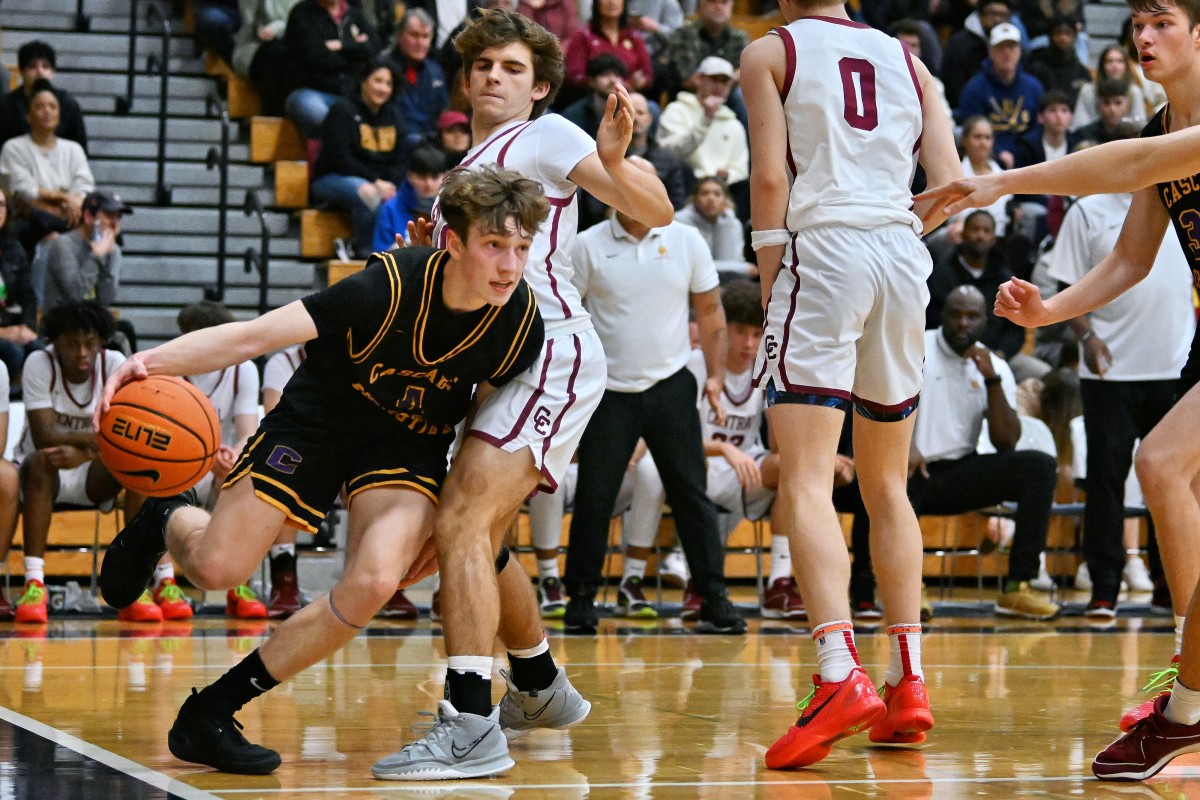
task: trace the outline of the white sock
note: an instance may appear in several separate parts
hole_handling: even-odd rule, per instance
[[[911,675],[923,678],[921,663],[921,639],[922,627],[920,623],[903,623],[889,626],[887,630],[890,642],[891,655],[885,679],[887,684],[896,687],[902,678]]]
[[[779,579],[792,577],[792,567],[789,540],[786,536],[772,534],[771,543],[770,569],[768,585]]]
[[[475,674],[486,680],[491,680],[493,660],[491,656],[450,656],[448,660],[447,668],[463,674]]]
[[[632,577],[640,578],[644,577],[646,569],[647,563],[646,559],[637,559],[626,555],[624,558],[623,575],[622,582]]]
[[[1175,648],[1174,655],[1179,656],[1182,650],[1183,634],[1186,617],[1179,615],[1174,615],[1175,625]]]
[[[1176,680],[1169,699],[1164,710],[1165,717],[1173,723],[1192,726],[1200,722],[1200,691],[1188,688]]]
[[[273,560],[285,554],[295,556],[295,543],[273,544],[269,551],[269,557]]]
[[[158,564],[155,569],[154,574],[154,587],[157,589],[165,579],[175,579],[175,574],[172,560],[168,560]]]
[[[537,559],[538,578],[539,582],[549,578],[559,578],[559,565],[557,557],[547,559]]]
[[[540,643],[532,648],[520,650],[507,650],[509,657],[524,658],[526,659],[535,657],[544,653],[548,652],[549,648],[547,639],[544,636]]]
[[[25,556],[24,561],[25,580],[26,584],[34,580],[44,583],[44,558],[39,557]]]
[[[852,670],[860,665],[854,641],[853,626],[850,620],[828,622],[815,628],[812,635],[817,646],[819,671],[822,682],[840,682],[846,679]]]

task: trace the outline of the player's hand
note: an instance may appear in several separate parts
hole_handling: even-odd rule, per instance
[[[744,490],[751,490],[761,486],[762,482],[761,470],[753,458],[743,451],[731,444],[726,443],[723,456],[734,469],[740,484]]]
[[[854,462],[852,458],[841,454],[835,454],[834,487],[839,488],[847,486],[854,481],[856,475]]]
[[[236,462],[238,454],[236,450],[230,446],[222,444],[218,448],[211,471],[217,484],[223,483]]]
[[[716,425],[720,426],[724,425],[726,416],[722,401],[722,396],[724,389],[723,381],[719,380],[711,375],[705,382],[704,387],[704,394],[715,415],[715,419]]]
[[[974,363],[977,369],[985,380],[995,377],[995,372],[991,357],[991,351],[985,346],[978,342],[966,350],[963,355]]]
[[[1034,284],[1014,277],[999,287],[996,298],[994,309],[996,316],[1007,318],[1026,328],[1036,328],[1049,322],[1049,315],[1041,298],[1039,288]]]
[[[136,380],[143,380],[149,377],[149,373],[142,359],[142,354],[135,353],[128,357],[107,380],[104,385],[101,396],[96,404],[92,417],[93,427],[98,432],[100,428],[100,419],[109,409],[113,395],[121,386]]]
[[[608,97],[601,123],[596,136],[597,153],[603,165],[610,170],[624,160],[633,133],[633,114],[627,89],[619,83]]]
[[[927,190],[913,198],[914,202],[926,212],[922,216],[922,222],[928,227],[933,219],[941,213],[948,217],[970,208],[982,208],[990,206],[1005,194],[999,187],[999,172],[986,175],[960,179],[936,188]],[[923,201],[932,201],[927,204]]]
[[[74,446],[66,445],[42,449],[49,464],[57,469],[71,469],[92,461],[92,455],[85,450]]]
[[[911,445],[908,462],[908,475],[910,478],[915,474],[919,473],[923,478],[929,478],[929,474],[923,454],[914,446]]]
[[[1111,369],[1113,358],[1106,344],[1100,337],[1093,334],[1083,344],[1083,351],[1085,363],[1090,370],[1098,376],[1103,377]]]
[[[407,224],[408,242],[413,246],[420,246],[424,247],[433,246],[433,226],[428,219],[419,216],[417,219],[411,220]],[[397,235],[398,244],[401,237]]]
[[[400,581],[398,588],[404,589],[437,572],[439,568],[433,537],[429,536],[426,540],[407,573]]]

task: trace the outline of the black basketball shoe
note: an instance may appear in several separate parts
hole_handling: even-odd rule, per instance
[[[99,583],[103,598],[111,606],[122,609],[134,603],[150,583],[157,563],[166,551],[165,528],[167,519],[174,510],[186,505],[199,505],[194,489],[183,493],[163,498],[147,498],[141,507],[109,545],[102,564]]]
[[[281,758],[278,752],[249,742],[240,732],[241,726],[232,715],[222,715],[207,708],[194,688],[192,694],[182,706],[168,735],[168,745],[171,753],[181,760],[209,766],[221,772],[236,774],[259,775],[268,774],[280,766]]]
[[[746,624],[740,613],[723,591],[712,593],[702,599],[699,618],[695,630],[700,633],[729,634],[744,634],[746,630]]]

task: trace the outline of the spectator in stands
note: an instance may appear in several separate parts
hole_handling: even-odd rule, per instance
[[[1051,26],[1048,46],[1031,52],[1028,61],[1028,71],[1041,82],[1044,89],[1067,92],[1073,106],[1082,87],[1091,80],[1091,73],[1076,54],[1076,29],[1074,23],[1061,17],[1054,20]]]
[[[1017,142],[1033,125],[1033,118],[1044,90],[1040,81],[1023,70],[1020,63],[1021,57],[1020,30],[1012,23],[1001,23],[992,28],[990,35],[989,58],[963,90],[955,110],[955,120],[961,122],[977,115],[987,117],[993,126],[997,159],[1006,169],[1013,166]]]
[[[15,533],[19,512],[19,474],[13,463],[0,456],[0,559],[7,563],[9,551]],[[4,363],[0,360],[0,454],[7,452],[10,398],[10,377]],[[12,621],[15,610],[10,600],[4,592],[0,590],[0,621]]]
[[[727,185],[746,180],[749,176],[749,154],[746,130],[733,111],[725,105],[734,83],[734,69],[731,63],[721,57],[709,56],[700,63],[695,76],[696,93],[680,91],[675,100],[665,107],[659,120],[657,143],[687,161],[697,178],[716,177]]]
[[[1052,39],[1059,23],[1064,21],[1072,28],[1072,44],[1075,48],[1080,60],[1087,59],[1087,38],[1084,32],[1084,19],[1083,4],[1078,0],[1017,0],[1014,9],[1029,42],[1029,47],[1031,51],[1046,47]]]
[[[14,454],[20,470],[23,522],[25,590],[16,607],[16,623],[47,623],[47,594],[44,584],[44,554],[55,503],[110,508],[122,488],[96,455],[96,434],[92,425],[92,412],[107,379],[125,359],[120,352],[103,349],[115,330],[112,314],[91,301],[62,306],[45,314],[42,331],[50,346],[29,356],[24,367],[22,384],[27,423]],[[140,506],[142,497],[127,491],[124,511],[132,516]]]
[[[648,50],[641,36],[631,27],[624,0],[596,0],[591,21],[564,43],[566,72],[565,87],[575,87],[574,97],[578,97],[588,86],[587,66],[594,57],[602,53],[610,53],[623,61],[627,68],[627,82],[630,88],[641,91],[651,85],[654,79],[654,73]]]
[[[677,210],[684,206],[695,182],[695,177],[687,163],[670,151],[659,146],[651,134],[655,121],[645,96],[636,92],[629,94],[629,101],[634,114],[634,129],[627,155],[643,157],[654,166],[667,191],[673,206]]]
[[[659,64],[667,65],[666,57],[670,36],[685,23],[684,12],[678,0],[630,0],[628,6],[631,25],[641,34],[654,61],[656,76],[660,69]]]
[[[597,134],[609,95],[614,92],[618,84],[624,85],[628,74],[628,68],[621,59],[610,53],[599,53],[587,63],[588,93],[561,111],[563,117],[574,123],[594,139]]]
[[[1087,454],[1083,552],[1092,586],[1084,616],[1111,619],[1115,614],[1122,576],[1127,561],[1123,538],[1126,502],[1125,491],[1136,439],[1144,438],[1174,404],[1177,378],[1187,357],[1196,321],[1191,301],[1189,264],[1174,241],[1163,241],[1145,279],[1112,302],[1069,322],[1079,342],[1080,358],[1079,371]],[[1081,197],[1067,213],[1051,254],[1049,274],[1064,288],[1079,281],[1113,250],[1133,196],[1127,193]],[[1136,129],[1130,128],[1127,135],[1136,136]]]
[[[292,10],[300,0],[240,0],[240,11],[243,22],[236,35],[230,63],[236,73],[250,79],[260,94],[262,114],[280,117],[284,112],[284,104],[291,78],[288,69],[287,47],[284,42],[287,21]]]
[[[564,43],[571,39],[582,23],[575,0],[520,0],[515,10],[544,27]]]
[[[928,26],[919,21],[911,19],[901,19],[891,26],[890,31],[891,35],[905,43],[912,56],[923,61],[930,69],[931,73],[936,73],[938,68],[925,57],[925,42],[928,31]],[[931,74],[932,80],[938,91],[948,119],[953,117],[951,106],[947,100],[944,84],[935,74]]]
[[[964,173],[972,175],[997,172],[1001,169],[993,157],[993,137],[991,124],[983,117],[973,117],[964,122],[960,139],[963,158],[962,164]],[[963,225],[967,216],[965,212],[956,215],[926,239],[935,263],[947,255],[949,249],[962,241]],[[1008,208],[1013,198],[1007,195],[1000,198],[988,208],[998,237],[1007,232],[1009,215]]]
[[[36,331],[38,306],[33,289],[30,263],[23,246],[11,235],[8,224],[8,205],[4,194],[0,191],[0,288],[0,361],[5,365],[8,387],[0,398],[0,402],[6,402],[10,392],[19,398],[19,383],[24,362],[28,354],[39,347]],[[3,537],[4,523],[0,516],[0,541]]]
[[[1101,144],[1125,137],[1122,132],[1122,122],[1126,120],[1130,112],[1130,103],[1126,87],[1120,80],[1104,79],[1097,82],[1096,94],[1099,118],[1085,126],[1076,128],[1074,135],[1077,141],[1088,141]]]
[[[953,34],[948,41],[944,52],[941,73],[945,82],[946,98],[953,108],[957,108],[961,94],[968,81],[978,72],[988,56],[990,33],[995,26],[1010,21],[1012,13],[1011,3],[1007,0],[984,0],[967,18],[962,28]]]
[[[757,269],[745,261],[745,246],[743,225],[733,212],[731,198],[726,185],[717,178],[710,176],[699,181],[691,203],[676,213],[676,220],[698,229],[709,248],[718,271],[722,277],[757,277]]]
[[[371,254],[376,213],[379,206],[392,198],[405,175],[406,164],[404,124],[391,100],[393,94],[394,74],[387,60],[380,60],[360,70],[360,90],[354,97],[338,101],[332,108],[321,129],[321,151],[313,171],[312,198],[351,212],[353,234],[352,246],[354,257],[364,259]]]
[[[43,308],[48,311],[61,306],[91,299],[107,310],[112,308],[119,284],[122,250],[118,243],[123,215],[133,211],[117,196],[94,191],[85,198],[79,223],[75,228],[54,240],[48,247],[47,272],[43,292]]]
[[[1147,119],[1147,106],[1145,94],[1135,72],[1133,62],[1121,45],[1111,45],[1102,50],[1098,60],[1095,80],[1087,82],[1081,89],[1074,110],[1073,129],[1081,128],[1094,122],[1099,119],[1099,115],[1097,91],[1099,83],[1106,80],[1119,81],[1124,85],[1129,102],[1128,120],[1143,126]]]
[[[408,223],[430,218],[433,203],[448,169],[446,155],[437,147],[429,142],[416,147],[409,160],[407,173],[393,197],[380,206],[374,228],[373,251],[383,251],[397,246],[396,236],[402,236],[407,240]]]
[[[1020,167],[1052,161],[1065,155],[1071,150],[1076,138],[1069,134],[1072,124],[1072,114],[1070,98],[1066,93],[1054,89],[1045,93],[1039,102],[1037,119],[1038,125],[1024,136],[1018,143],[1015,160],[1015,166]]]
[[[398,82],[394,102],[406,127],[406,145],[413,147],[426,137],[435,133],[437,118],[449,103],[449,89],[440,65],[429,57],[434,33],[433,19],[421,8],[412,8],[406,12],[396,39],[396,45],[389,51],[389,58]]]
[[[79,222],[83,198],[96,187],[83,146],[71,140],[61,139],[56,134],[61,118],[59,101],[49,82],[39,78],[31,87],[27,118],[31,132],[8,140],[0,151],[0,182],[21,223],[18,236],[28,253],[49,234],[64,232]],[[40,291],[35,278],[35,293]]]
[[[287,115],[296,125],[303,137],[311,139],[319,135],[321,125],[334,103],[343,97],[354,94],[357,70],[371,64],[381,47],[366,14],[361,7],[344,0],[301,0],[289,14],[284,38],[293,77],[299,87],[288,95],[285,105]]]
[[[669,68],[665,86],[669,94],[673,95],[682,88],[691,88],[693,79],[701,62],[709,56],[717,56],[724,59],[732,65],[735,71],[739,68],[742,50],[750,43],[747,33],[730,25],[734,0],[699,0],[695,19],[684,24],[670,37],[668,48]]]
[[[726,343],[724,315],[720,304],[717,274],[703,239],[695,229],[674,221],[668,227],[651,229],[620,213],[579,235],[572,256],[576,268],[572,279],[604,345],[608,364],[607,388],[578,446],[579,480],[569,540],[565,584],[570,598],[563,621],[567,629],[594,633],[598,622],[593,600],[600,583],[611,513],[620,483],[640,436],[657,464],[698,592],[684,616],[699,615],[701,630],[741,633],[746,625],[733,612],[725,596],[724,560],[715,507],[705,493],[705,462],[701,440],[701,423],[695,408],[698,386],[686,366],[691,350],[687,337],[688,300],[695,306],[708,377],[702,393],[721,418]],[[651,172],[654,167],[642,159],[633,159],[638,168]]]
[[[56,70],[56,52],[52,46],[40,40],[26,42],[18,51],[18,67],[23,83],[5,96],[3,106],[0,110],[0,145],[13,138],[30,132],[28,112],[34,85],[39,79],[53,83]],[[52,90],[60,104],[60,120],[56,132],[57,136],[76,142],[86,151],[88,145],[86,127],[82,110],[78,102],[67,91],[52,86]],[[9,83],[5,82],[0,86],[7,87]]]
[[[242,26],[242,19],[237,0],[197,0],[194,4],[194,36],[200,45],[228,63],[231,59],[237,33]]]
[[[453,110],[446,110],[438,117],[438,131],[435,143],[443,152],[446,157],[446,169],[457,167],[471,147],[472,134],[469,119],[464,112]]]
[[[1015,531],[1009,556],[1008,575],[995,607],[998,614],[1045,620],[1057,615],[1059,608],[1027,585],[1038,576],[1040,554],[1044,549],[1057,478],[1055,459],[1043,452],[1014,450],[1022,429],[1016,410],[1016,382],[1007,364],[978,342],[988,321],[988,302],[975,286],[959,286],[945,300],[939,328],[927,332],[921,414],[917,415],[909,466],[909,495],[918,514],[957,514],[1006,502],[1016,502]],[[995,454],[975,453],[985,418]]]

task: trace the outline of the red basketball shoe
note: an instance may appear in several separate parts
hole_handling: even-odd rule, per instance
[[[155,602],[148,589],[132,604],[118,611],[118,620],[126,622],[144,622],[159,623],[163,621],[163,612]]]
[[[265,605],[245,583],[227,592],[226,616],[237,619],[267,619],[267,609]]]
[[[182,589],[178,586],[174,578],[165,578],[154,593],[154,601],[162,611],[162,619],[167,620],[186,620],[193,618],[193,609]]]
[[[879,743],[916,744],[925,740],[927,731],[932,728],[934,720],[930,711],[926,688],[922,678],[914,675],[907,675],[902,678],[896,687],[884,683],[882,697],[887,709],[886,715],[869,730],[869,741]]]
[[[819,675],[813,675],[813,691],[796,706],[801,715],[798,721],[766,751],[766,766],[771,769],[795,769],[808,766],[828,756],[834,743],[877,723],[887,714],[887,707],[877,694],[869,678],[861,668],[854,668],[842,682],[822,682]]]
[[[1135,707],[1125,712],[1120,719],[1119,726],[1120,730],[1127,733],[1133,730],[1137,723],[1150,715],[1157,699],[1163,696],[1169,696],[1176,680],[1180,658],[1177,653],[1172,659],[1169,666],[1165,669],[1152,674],[1147,684],[1143,687],[1143,691],[1154,692],[1154,696]]]
[[[48,594],[43,582],[35,579],[27,582],[24,592],[17,603],[14,622],[19,623],[28,623],[43,624],[48,622]]]

